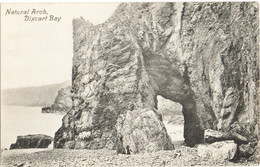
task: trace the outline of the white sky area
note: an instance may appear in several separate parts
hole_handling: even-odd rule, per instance
[[[94,24],[99,24],[104,22],[112,15],[119,3],[55,3],[49,4],[45,3],[29,4],[2,4],[1,17],[1,89],[20,87],[37,86],[55,83],[59,83],[71,79],[73,51],[73,42],[72,19],[82,17],[88,20]],[[52,15],[63,18],[58,22],[49,21],[35,22],[24,21],[24,15],[5,15],[7,9],[20,10],[30,10],[30,12],[34,9],[41,10],[45,9],[49,15]],[[29,15],[32,16],[46,16],[44,15]]]

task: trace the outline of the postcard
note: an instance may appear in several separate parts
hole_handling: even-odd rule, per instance
[[[259,2],[81,2],[31,3],[1,3],[1,158],[1,167],[21,166],[69,166],[73,167],[82,166],[259,166],[259,94]]]

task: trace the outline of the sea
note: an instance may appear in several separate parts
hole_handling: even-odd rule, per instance
[[[61,127],[63,115],[54,114],[46,113],[41,113],[41,107],[36,107],[14,106],[1,106],[1,149],[5,149],[5,148],[9,149],[11,144],[16,142],[17,136],[32,134],[43,134],[48,135],[54,137],[56,131]],[[184,141],[183,134],[183,125],[176,125],[168,124],[164,122],[166,128],[169,135],[173,141]],[[49,146],[52,147],[52,145]]]
[[[18,136],[32,134],[43,134],[48,135],[54,137],[55,132],[61,127],[63,115],[45,113],[41,113],[41,107],[35,107],[15,106],[1,106],[1,149],[5,149],[5,148],[9,149],[11,144],[16,142],[17,135]]]

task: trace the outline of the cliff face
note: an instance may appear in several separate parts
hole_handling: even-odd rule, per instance
[[[3,105],[20,106],[41,106],[39,107],[45,106],[49,106],[53,104],[54,100],[57,95],[57,92],[62,88],[66,87],[71,84],[70,81],[65,81],[65,82],[57,84],[46,85],[37,87],[33,87],[15,88],[2,90],[2,101],[1,101]]]
[[[256,143],[258,130],[257,124],[259,99],[258,95],[259,79],[258,30],[259,22],[258,17],[259,11],[257,3],[225,3],[125,3],[120,5],[111,18],[102,24],[95,26],[82,18],[73,20],[74,47],[72,96],[73,102],[72,110],[63,118],[63,125],[55,134],[55,148],[106,148],[122,150],[128,146],[133,153],[170,149],[174,148],[162,122],[161,116],[157,111],[157,95],[181,104],[183,108],[185,142],[191,146],[203,142],[204,129],[215,129],[223,131],[233,131],[245,137],[252,143]]]
[[[54,103],[50,106],[52,107],[46,107],[42,108],[42,113],[51,113],[66,114],[72,107],[71,89],[71,86],[67,86],[66,88],[62,88],[58,91],[58,95],[56,97]]]

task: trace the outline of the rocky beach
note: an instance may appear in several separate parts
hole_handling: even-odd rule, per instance
[[[198,146],[193,147],[189,147],[185,145],[183,135],[183,124],[183,120],[180,116],[174,119],[174,123],[167,124],[165,121],[165,125],[168,133],[172,139],[176,139],[173,142],[176,150],[168,150],[146,153],[137,154],[131,155],[121,154],[117,154],[116,150],[101,149],[97,150],[79,149],[53,149],[53,144],[49,148],[27,149],[1,150],[2,161],[1,165],[4,167],[57,167],[65,166],[68,167],[95,166],[158,166],[259,166],[259,156],[255,157],[251,157],[250,159],[243,158],[239,160],[232,161],[226,160],[217,160],[210,158],[205,157],[201,157],[198,152]],[[165,104],[164,100],[161,104]],[[166,106],[170,106],[173,104],[169,104]],[[168,120],[169,122],[173,122],[172,120]]]
[[[2,166],[5,167],[39,167],[58,167],[65,166],[72,167],[79,166],[77,167],[86,166],[152,166],[258,166],[260,162],[256,159],[252,160],[242,159],[238,162],[222,161],[218,161],[212,160],[208,158],[202,158],[198,156],[197,147],[192,148],[185,146],[178,147],[174,150],[153,152],[154,153],[145,153],[133,155],[117,154],[115,150],[109,150],[105,149],[97,150],[86,150],[56,149],[33,149],[11,150],[7,150],[2,152]]]

